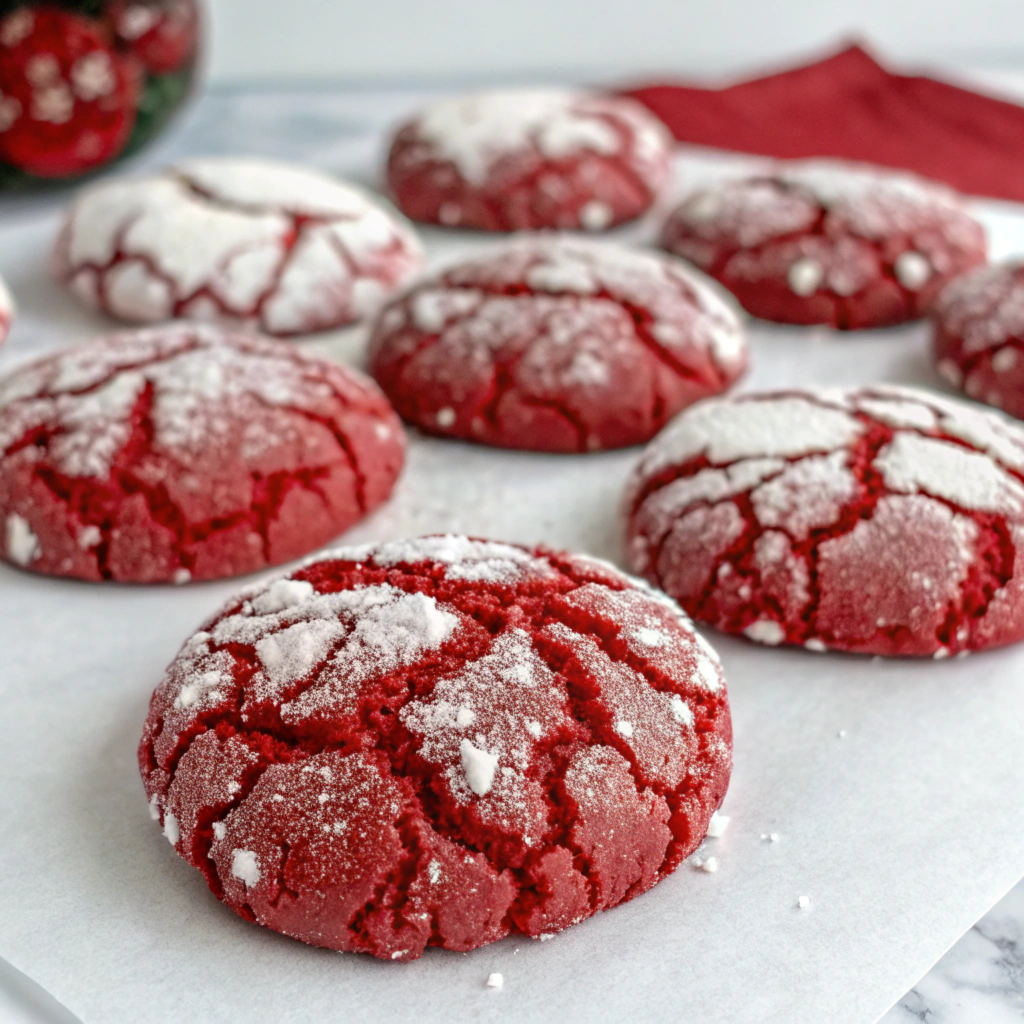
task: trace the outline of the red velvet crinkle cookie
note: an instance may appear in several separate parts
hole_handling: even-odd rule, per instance
[[[580,557],[449,535],[334,551],[292,575],[239,595],[185,644],[154,694],[138,754],[151,812],[178,853],[203,873],[214,893],[239,915],[305,942],[395,960],[415,960],[428,945],[465,952],[515,932],[542,939],[644,892],[671,872],[701,841],[727,787],[731,764],[731,727],[726,688],[717,657],[674,603],[605,565]]]
[[[730,300],[712,283],[673,258],[584,241],[536,238],[526,240],[455,266],[419,283],[384,309],[371,338],[371,371],[404,418],[429,432],[504,447],[561,452],[614,448],[648,441],[674,413],[698,399],[723,391],[743,372],[747,359],[745,333]]]
[[[299,353],[285,343],[225,333],[214,327],[179,325],[104,338],[45,358],[0,380],[0,549],[8,561],[37,572],[86,579],[147,583],[217,578],[249,572],[303,555],[342,532],[388,496],[403,462],[404,438],[399,420],[372,382],[333,363]]]
[[[1014,261],[984,267],[957,278],[943,290],[933,306],[934,348],[938,371],[945,379],[974,399],[996,406],[1019,418],[1024,418],[1024,262]]]
[[[1007,644],[1024,638],[1024,431],[991,414],[917,390],[881,387],[850,391],[828,390],[756,394],[705,402],[684,413],[650,445],[631,482],[628,498],[630,563],[699,620],[765,644],[799,644],[816,651],[828,649],[885,655],[944,656]]]
[[[666,128],[652,113],[630,99],[554,89],[487,92],[443,101],[402,126],[392,145],[387,168],[388,185],[400,208],[415,221],[494,231],[532,230],[544,228],[602,230],[633,219],[646,211],[669,180],[672,140]]]
[[[10,330],[12,320],[14,316],[15,308],[13,299],[4,281],[0,277],[0,345],[5,341]]]
[[[780,164],[770,173],[724,183],[692,194],[674,211],[663,231],[663,247],[697,265],[725,285],[751,314],[772,321],[801,324],[825,324],[842,329],[878,327],[918,319],[947,280],[985,261],[986,245],[984,230],[968,213],[960,197],[941,185],[906,174],[839,162],[813,161]]]
[[[321,174],[284,164],[241,158],[191,160],[150,177],[105,182],[86,189],[70,208],[54,254],[55,273],[83,302],[121,320],[152,323],[174,317],[253,325],[273,335],[294,335],[339,327],[376,311],[387,295],[421,267],[421,247],[409,226],[351,186]]]

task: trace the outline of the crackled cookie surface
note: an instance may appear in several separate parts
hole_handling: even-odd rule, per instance
[[[443,101],[402,126],[392,145],[387,168],[388,185],[400,208],[416,221],[495,231],[527,230],[546,228],[601,230],[635,218],[648,209],[669,178],[671,138],[662,123],[634,100],[554,89],[487,92]]]
[[[969,215],[960,198],[944,186],[905,174],[835,161],[784,162],[764,175],[726,182],[691,194],[670,217],[663,231],[664,248],[686,258],[724,284],[749,312],[764,319],[786,323],[825,324],[845,330],[896,324],[921,317],[944,284],[957,275],[985,261],[986,243],[983,227]]]
[[[299,353],[285,343],[226,333],[217,327],[177,325],[107,337],[45,358],[0,379],[0,551],[9,562],[36,572],[94,580],[107,579],[129,582],[182,582],[241,574],[299,556],[332,539],[387,497],[402,465],[405,441],[399,420],[372,382],[333,363]]]
[[[700,842],[729,782],[731,730],[726,688],[717,657],[674,604],[604,564],[578,557],[447,535],[336,551],[292,575],[239,595],[185,644],[154,693],[138,756],[152,813],[177,852],[203,873],[214,893],[241,916],[309,943],[396,960],[413,960],[430,944],[464,952],[514,932],[542,938],[644,892],[675,868]]]
[[[1024,432],[997,417],[923,391],[883,387],[850,391],[795,391],[707,401],[684,413],[649,446],[631,482],[628,497],[631,566],[675,598],[694,618],[765,644],[801,644],[813,650],[831,649],[887,655],[948,655],[1006,644],[1024,638]]]
[[[14,302],[10,292],[2,278],[0,278],[0,345],[4,342],[8,336],[15,311]]]
[[[422,281],[384,308],[371,339],[371,371],[404,418],[429,432],[505,447],[562,452],[615,448],[648,440],[677,412],[697,399],[723,391],[742,373],[747,361],[745,334],[731,303],[708,281],[674,258],[585,241],[528,239],[458,265]]]
[[[55,274],[84,302],[118,319],[145,323],[177,318],[246,323],[273,335],[295,335],[339,327],[375,312],[387,295],[421,267],[421,246],[408,226],[355,188],[321,174],[284,164],[241,158],[212,158],[187,161],[154,176],[101,183],[84,191],[70,209],[55,249]]]
[[[1024,262],[1012,261],[983,267],[957,278],[942,291],[932,310],[934,352],[938,371],[945,379],[974,399],[998,407],[1019,418],[1024,418]]]

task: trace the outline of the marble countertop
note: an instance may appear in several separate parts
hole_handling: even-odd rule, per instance
[[[950,949],[948,953],[882,1018],[881,1024],[1012,1024],[1017,1024],[1024,1019],[1024,882],[1021,882]]]
[[[348,90],[220,90],[202,97],[171,136],[143,159],[144,164],[160,164],[183,153],[245,153],[275,156],[340,168],[371,165],[379,160],[382,128],[408,110],[413,96],[422,96],[423,90]],[[883,1017],[882,1024],[1000,1024],[1024,1021],[1024,882],[1020,883],[947,952],[940,962]],[[0,959],[0,1020],[13,1024],[73,1024],[77,1019],[32,982]],[[6,201],[0,204],[0,216],[18,217],[21,208],[61,201],[60,196]]]

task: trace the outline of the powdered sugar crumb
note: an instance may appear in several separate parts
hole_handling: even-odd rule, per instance
[[[243,881],[247,888],[251,888],[257,884],[261,876],[258,858],[252,851],[241,849],[235,849],[232,854],[231,875]]]
[[[9,559],[19,565],[27,566],[41,555],[41,548],[38,539],[25,518],[15,513],[10,513],[6,520],[6,551]]]
[[[163,833],[172,846],[178,843],[180,836],[179,824],[177,819],[174,814],[168,811],[164,816],[164,822]]]
[[[748,638],[758,643],[770,646],[775,646],[781,644],[785,638],[785,631],[780,623],[770,620],[759,620],[746,627],[743,631]]]
[[[466,782],[470,789],[478,796],[485,796],[491,790],[498,761],[498,757],[478,748],[469,739],[462,739],[459,748],[462,766],[466,777]]]
[[[723,836],[729,825],[731,818],[715,811],[710,818],[706,835],[710,838],[719,838]]]

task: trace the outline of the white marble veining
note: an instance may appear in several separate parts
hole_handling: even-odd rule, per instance
[[[1024,1019],[1024,882],[1022,882],[956,943],[934,968],[883,1017],[880,1024],[1018,1024]]]
[[[156,165],[185,154],[243,153],[282,156],[357,177],[382,160],[382,128],[407,113],[424,94],[397,90],[382,92],[316,90],[279,92],[219,92],[205,97],[170,138],[144,157],[142,165]],[[946,956],[883,1017],[882,1024],[1000,1024],[1024,1021],[1024,882],[1020,883],[949,951]],[[0,962],[0,1020],[14,1024],[59,1024],[77,1020],[6,963]],[[20,210],[64,201],[62,195],[54,194],[40,198],[22,198],[0,202],[0,215],[17,216]]]

